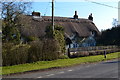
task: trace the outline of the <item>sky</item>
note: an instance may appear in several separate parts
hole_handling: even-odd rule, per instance
[[[76,0],[72,1],[70,0],[68,1],[66,0],[66,3],[65,1],[61,1],[55,0],[54,5],[55,3],[54,9],[54,13],[55,15],[53,16],[68,17],[73,17],[73,16],[76,10],[78,12],[78,16],[79,18],[83,18],[87,19],[90,13],[94,14],[93,15],[93,21],[97,27],[100,31],[103,30],[107,29],[112,27],[113,18],[118,19],[118,9],[115,7],[118,7],[118,1],[116,0],[113,1],[107,0],[105,2],[101,0],[101,1],[98,0],[98,1],[96,0],[96,1],[94,0],[90,0],[74,1]],[[34,1],[32,4],[32,11],[40,12],[42,16],[51,16],[52,11],[51,11],[52,9],[51,0],[45,1],[46,0],[42,1]],[[95,2],[97,1],[97,4],[96,3],[92,3]],[[93,1],[94,2],[90,2],[92,1]]]

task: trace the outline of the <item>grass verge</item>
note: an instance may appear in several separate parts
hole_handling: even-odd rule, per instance
[[[0,74],[0,75],[4,75],[16,73],[24,72],[28,71],[37,70],[46,69],[56,67],[65,67],[74,65],[86,63],[99,62],[104,60],[108,60],[118,58],[120,58],[120,52],[116,52],[116,53],[107,54],[107,59],[104,59],[104,56],[102,55],[91,56],[83,57],[68,59],[60,59],[52,61],[40,61],[32,63],[23,64],[11,66],[8,66],[2,67],[2,74]]]

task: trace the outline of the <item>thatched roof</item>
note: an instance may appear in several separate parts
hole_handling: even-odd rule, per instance
[[[76,19],[65,17],[54,17],[55,24],[62,25],[64,28],[65,32],[65,36],[71,36],[75,33],[78,33],[79,37],[86,37],[90,36],[92,31],[93,31],[97,34],[95,35],[99,35],[100,33],[96,26],[95,25],[91,20],[79,18],[80,19]],[[25,24],[25,27],[21,26],[21,31],[23,35],[29,36],[33,36],[40,37],[45,35],[45,30],[46,26],[49,26],[50,25],[52,20],[50,16],[44,16],[37,18],[33,18],[33,16],[26,16],[22,15],[21,18],[21,23]]]

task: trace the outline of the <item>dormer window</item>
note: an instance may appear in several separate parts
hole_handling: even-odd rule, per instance
[[[94,36],[96,35],[96,32],[95,31],[91,31],[91,36],[95,37]]]

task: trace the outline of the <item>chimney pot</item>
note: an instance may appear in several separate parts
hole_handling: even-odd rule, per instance
[[[91,13],[88,18],[88,19],[93,21],[92,13]]]
[[[77,11],[75,11],[74,19],[78,19]]]

